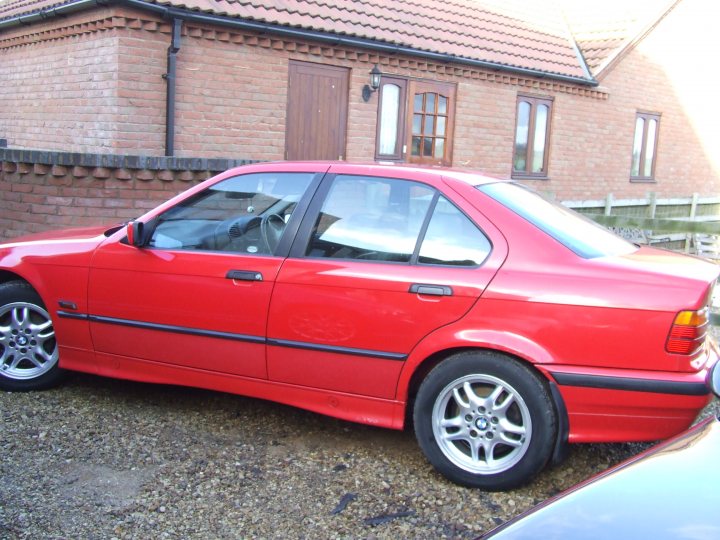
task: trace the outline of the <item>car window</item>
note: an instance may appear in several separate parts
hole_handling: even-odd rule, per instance
[[[255,254],[272,254],[294,209],[312,180],[314,173],[257,173],[233,177],[218,183],[182,202],[159,216],[148,245],[153,248],[170,249],[222,251]]]
[[[435,192],[432,188],[416,182],[394,179],[351,176],[339,176],[334,179],[312,231],[306,254],[312,257],[321,257],[398,262],[409,262],[415,250],[420,232]]]
[[[583,258],[591,258],[622,255],[636,251],[635,246],[592,221],[566,207],[546,199],[537,193],[521,185],[508,182],[497,182],[478,186],[477,189],[496,200],[534,225]]]
[[[437,202],[421,245],[418,262],[422,264],[435,264],[459,266],[473,266],[480,265],[490,253],[491,245],[487,238],[470,219],[444,197],[440,196]]]

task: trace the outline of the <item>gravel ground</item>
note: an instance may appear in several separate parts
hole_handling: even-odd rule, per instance
[[[77,374],[61,387],[47,392],[20,394],[0,393],[0,538],[103,539],[150,538],[472,538],[554,494],[648,447],[643,444],[576,445],[563,465],[543,472],[532,485],[506,493],[488,493],[455,486],[436,474],[422,456],[411,432],[398,432],[344,422],[270,402],[193,389],[124,382]],[[703,414],[720,413],[717,399]]]

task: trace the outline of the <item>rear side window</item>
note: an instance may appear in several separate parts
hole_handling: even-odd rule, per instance
[[[592,221],[561,205],[546,199],[537,193],[519,184],[500,182],[477,186],[477,189],[499,202],[531,223],[583,258],[593,258],[626,254],[637,250],[635,246]]]
[[[477,266],[485,260],[491,249],[489,241],[476,225],[446,198],[427,185],[407,180],[374,177],[338,176],[333,181],[311,233],[311,237],[305,255],[312,257],[361,260],[416,264],[427,264],[461,266]]]

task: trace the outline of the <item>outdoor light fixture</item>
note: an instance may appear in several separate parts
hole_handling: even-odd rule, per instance
[[[370,84],[363,87],[362,93],[362,97],[365,102],[368,102],[372,94],[379,88],[382,75],[382,73],[376,64],[370,72]]]

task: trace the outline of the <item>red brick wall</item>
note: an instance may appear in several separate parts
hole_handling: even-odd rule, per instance
[[[377,94],[366,104],[360,97],[371,67],[377,62],[384,73],[457,83],[457,101],[453,165],[509,176],[513,148],[516,96],[520,93],[554,97],[548,180],[526,182],[563,200],[600,199],[612,191],[616,198],[644,197],[649,190],[665,197],[720,193],[720,158],[711,149],[720,119],[716,108],[698,108],[691,89],[720,87],[714,70],[687,69],[688,59],[707,58],[707,51],[720,51],[720,33],[708,28],[696,40],[682,39],[681,56],[668,54],[669,50],[677,52],[681,27],[704,19],[696,1],[685,1],[604,77],[597,89],[394,56],[386,56],[186,23],[178,59],[176,150],[178,156],[239,157],[263,160],[283,159],[289,59],[351,67],[346,157],[352,160],[374,159]],[[104,24],[72,26],[79,15],[45,23],[41,28],[76,27],[55,40],[8,46],[8,34],[0,34],[0,61],[9,68],[0,70],[0,135],[12,147],[159,155],[164,152],[166,50],[170,40],[168,23],[145,13],[110,8],[91,13]],[[662,113],[656,184],[630,183],[629,172],[635,114],[639,109]],[[18,78],[34,89],[30,100],[16,82]],[[37,32],[40,24],[14,32]],[[31,75],[36,72],[47,73],[38,83]],[[90,63],[91,68],[69,65],[69,57],[75,64]],[[714,114],[715,123],[702,118]],[[68,98],[83,95],[79,101]]]

